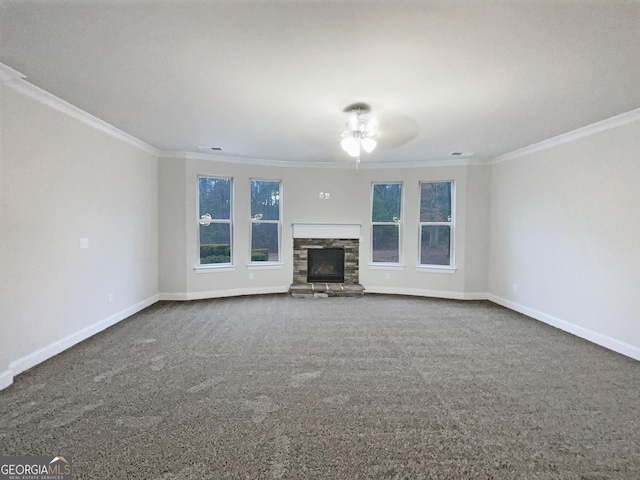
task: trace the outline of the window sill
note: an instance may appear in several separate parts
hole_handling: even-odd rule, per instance
[[[404,270],[405,266],[401,264],[391,263],[369,263],[368,265],[369,269],[374,270]]]
[[[436,273],[451,274],[455,274],[457,270],[457,267],[447,266],[434,266],[416,265],[416,272],[429,273]]]
[[[247,270],[258,270],[279,269],[283,269],[283,263],[279,262],[253,262],[246,265]]]
[[[221,265],[201,265],[194,267],[195,272],[198,274],[210,273],[219,272],[226,272],[235,271],[235,265],[229,264],[223,264]]]

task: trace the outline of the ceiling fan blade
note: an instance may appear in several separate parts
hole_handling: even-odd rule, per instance
[[[367,124],[366,130],[367,134],[364,136],[374,136],[377,134],[379,125],[378,126],[378,122],[375,118],[368,121]]]
[[[379,121],[383,128],[377,132],[376,139],[378,142],[378,148],[395,148],[408,143],[418,136],[420,129],[420,125],[411,117],[403,115],[384,113],[380,112]]]

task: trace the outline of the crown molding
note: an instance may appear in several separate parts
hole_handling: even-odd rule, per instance
[[[215,161],[243,165],[272,166],[290,168],[321,168],[344,169],[355,169],[356,165],[355,161],[342,162],[295,162],[287,161],[237,157],[181,151],[161,151],[158,158],[172,159]],[[466,158],[467,159],[448,159],[432,161],[408,162],[371,162],[361,161],[358,166],[359,169],[387,169],[410,168],[426,168],[459,166],[482,165],[487,165],[482,160]]]
[[[0,82],[5,83],[13,80],[26,78],[25,75],[11,68],[4,64],[0,63]]]
[[[161,151],[158,158],[175,159],[198,160],[225,162],[226,163],[232,163],[240,165],[254,165],[267,166],[292,167],[296,166],[300,167],[302,165],[294,165],[290,162],[279,160],[257,159],[220,155],[182,151]]]
[[[73,105],[42,89],[27,81],[25,75],[1,63],[0,64],[0,81],[15,91],[54,109],[75,119],[93,128],[109,135],[152,155],[158,156],[160,151],[154,147],[104,121]]]
[[[486,163],[495,164],[515,159],[567,143],[611,129],[635,122],[640,120],[640,108],[638,108],[577,129],[548,139],[516,150],[496,157]]]
[[[450,159],[446,158],[444,159],[407,162],[378,162],[372,163],[364,162],[360,162],[359,168],[370,169],[411,168],[427,168],[450,167],[462,167],[480,165],[485,165],[486,163],[479,159],[475,158],[452,158]]]
[[[292,168],[355,168],[355,163],[319,162],[296,162],[280,160],[240,157],[182,151],[161,151],[158,158],[168,158],[192,160],[197,160],[212,161],[236,164],[237,165],[243,165],[266,166]]]

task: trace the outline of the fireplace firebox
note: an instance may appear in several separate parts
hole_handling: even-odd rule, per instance
[[[330,283],[344,283],[344,268],[345,252],[343,248],[312,248],[307,250],[307,282],[311,283],[315,282]]]

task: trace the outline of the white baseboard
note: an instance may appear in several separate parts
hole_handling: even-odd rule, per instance
[[[240,288],[228,290],[218,290],[206,292],[174,293],[160,293],[160,300],[171,301],[202,300],[209,298],[236,297],[242,295],[264,295],[272,293],[286,293],[290,290],[287,284],[286,286],[272,287]],[[454,300],[487,300],[487,293],[483,292],[450,292],[439,290],[428,290],[417,288],[375,287],[366,287],[365,288],[365,293],[376,293],[394,295],[409,295],[421,297],[448,298]]]
[[[13,377],[56,355],[86,339],[108,328],[155,303],[159,300],[159,294],[148,298],[114,314],[96,323],[70,335],[62,339],[52,343],[11,362],[9,366],[9,370],[0,373],[0,389],[5,388],[13,383]]]
[[[462,300],[487,300],[489,295],[485,292],[464,292],[462,296]]]
[[[248,295],[274,294],[281,293],[287,293],[289,286],[264,287],[246,288],[199,292],[177,293],[159,293],[159,299],[165,301],[180,301],[197,300],[215,298],[219,298]]]
[[[365,293],[404,295],[427,297],[460,300],[487,300],[487,293],[481,292],[460,292],[422,289],[413,288],[377,286],[365,286]]]
[[[9,386],[13,383],[13,378],[14,376],[11,370],[6,370],[0,373],[0,390],[1,390],[8,387]]]
[[[204,292],[180,293],[160,293],[160,300],[167,301],[184,301],[247,295],[282,293],[288,293],[288,286],[281,286],[277,287],[260,287],[248,289],[247,288]],[[366,286],[365,293],[389,294],[417,296],[452,299],[461,300],[487,300],[487,293],[483,292],[477,293],[453,292],[445,291],[407,288],[383,287],[372,287]]]
[[[488,294],[488,300],[505,307],[523,314],[559,329],[626,356],[640,361],[640,347],[632,345],[617,339],[583,327],[525,306],[512,301],[492,294]]]
[[[186,301],[187,299],[187,294],[185,293],[160,293],[159,296],[159,300],[162,301]]]

